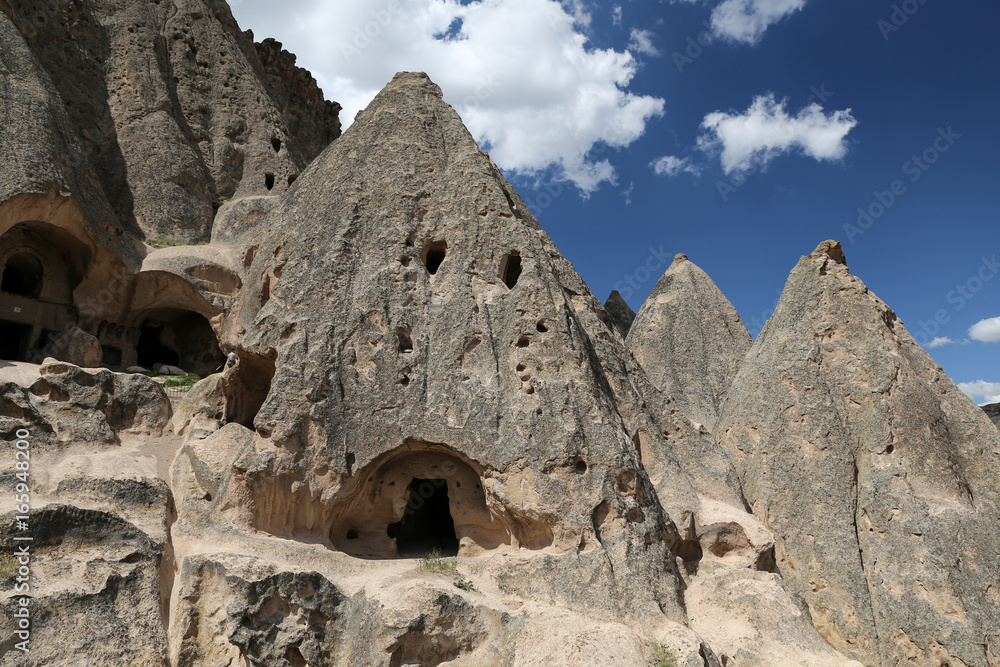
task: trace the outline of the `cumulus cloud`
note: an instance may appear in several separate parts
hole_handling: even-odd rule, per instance
[[[972,399],[982,405],[996,403],[1000,403],[1000,382],[987,382],[982,380],[978,380],[974,382],[960,383],[957,385],[960,390]]]
[[[820,105],[814,103],[802,109],[793,117],[785,109],[785,101],[777,102],[772,94],[756,96],[750,107],[743,113],[717,111],[706,115],[701,125],[703,131],[698,140],[699,147],[710,153],[718,152],[725,172],[746,171],[752,168],[765,168],[776,156],[798,150],[818,161],[842,159],[847,150],[846,136],[857,124],[849,109],[825,113]]]
[[[926,345],[926,349],[931,349],[948,345],[957,343],[948,337],[935,337],[931,342]]]
[[[593,48],[584,32],[591,19],[582,0],[508,0],[498,3],[475,0],[464,4],[459,0],[361,0],[349,3],[330,3],[323,0],[287,0],[276,13],[273,5],[251,0],[233,8],[238,21],[254,29],[258,39],[272,35],[285,41],[298,57],[298,63],[314,73],[328,97],[341,103],[345,127],[398,70],[423,70],[443,89],[445,100],[455,107],[475,137],[503,169],[531,177],[553,167],[556,178],[569,180],[588,193],[604,182],[616,182],[615,169],[607,159],[597,159],[591,152],[595,147],[625,147],[643,135],[648,120],[663,114],[664,100],[627,90],[638,66],[630,52]]]
[[[700,173],[700,168],[693,164],[689,158],[679,158],[675,156],[663,156],[656,159],[650,163],[650,167],[653,168],[655,174],[673,177],[685,172],[697,175]]]
[[[767,28],[804,7],[806,0],[725,0],[712,11],[711,24],[714,35],[731,41],[754,45],[760,41]]]
[[[632,29],[628,48],[632,51],[646,56],[655,57],[660,55],[660,51],[653,45],[653,33],[647,30],[641,29]]]
[[[971,339],[983,342],[996,342],[1000,341],[1000,316],[994,318],[986,319],[976,323],[970,328],[968,333]]]

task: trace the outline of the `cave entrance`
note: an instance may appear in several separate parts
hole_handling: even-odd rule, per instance
[[[27,361],[27,355],[33,330],[33,326],[5,321],[0,321],[0,359],[15,361]]]
[[[408,498],[406,508],[400,521],[389,525],[387,529],[388,536],[395,539],[399,555],[405,557],[417,557],[424,556],[436,550],[443,556],[458,556],[459,542],[456,536],[454,522],[451,514],[447,479],[435,479],[413,478],[408,487]]]
[[[0,282],[0,290],[11,294],[18,295],[33,299],[38,299],[41,293],[43,277],[43,266],[36,258],[29,254],[21,252],[13,255],[6,262]]]
[[[138,365],[151,370],[157,364],[165,364],[175,366],[180,365],[180,359],[177,352],[165,346],[162,341],[165,326],[158,327],[143,326],[141,330],[136,348]]]

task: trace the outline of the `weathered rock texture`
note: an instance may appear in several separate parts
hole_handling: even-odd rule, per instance
[[[241,33],[225,3],[218,0],[180,0],[120,3],[109,0],[61,1],[41,5],[23,0],[3,0],[1,9],[39,66],[39,75],[62,108],[48,125],[79,138],[67,167],[94,171],[102,194],[124,226],[136,226],[147,235],[197,240],[207,238],[216,207],[225,199],[285,190],[311,159],[339,134],[338,107],[323,101],[314,81],[274,41],[255,47],[251,35]],[[3,136],[19,135],[39,139],[26,118],[13,118]]]
[[[983,406],[983,408],[994,424],[998,424],[1000,427],[1000,403]]]
[[[627,336],[633,322],[636,316],[635,312],[630,307],[621,296],[617,290],[613,290],[604,304],[604,308],[611,320],[623,339]]]
[[[227,379],[227,395],[241,407],[229,411],[236,421],[255,428],[260,439],[253,456],[242,459],[228,502],[235,520],[269,533],[314,540],[359,557],[395,557],[403,550],[390,527],[402,519],[414,480],[440,480],[448,496],[461,556],[519,548],[555,554],[582,553],[585,561],[604,562],[619,578],[648,580],[650,585],[611,602],[638,615],[661,609],[675,619],[680,609],[667,542],[676,529],[660,509],[629,429],[650,417],[638,414],[638,396],[622,370],[627,354],[585,284],[561,255],[425,74],[399,74],[339,140],[311,166],[276,210],[261,220],[245,282],[256,287],[241,292],[226,334],[240,349],[240,364]],[[663,443],[658,429],[649,428],[652,440]],[[249,386],[273,375],[270,386]]]
[[[712,429],[717,419],[717,412],[753,340],[735,309],[709,277],[683,254],[679,254],[658,282],[636,316],[629,331],[627,345],[656,387],[674,398],[683,413],[695,422]]]
[[[775,533],[777,565],[786,589],[806,599],[815,627],[836,650],[868,665],[997,665],[1000,652],[1000,599],[996,583],[1000,577],[1000,495],[1000,435],[983,412],[961,393],[908,333],[893,312],[848,271],[840,244],[828,241],[800,261],[790,275],[777,309],[751,350],[726,399],[716,433],[734,461],[753,512]]]

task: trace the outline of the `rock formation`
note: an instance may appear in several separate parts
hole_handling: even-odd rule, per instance
[[[1000,427],[1000,403],[996,403],[998,404],[993,404],[984,406],[983,408],[994,424],[998,424]]]
[[[337,109],[273,39],[254,45],[220,0],[0,2],[0,282],[0,487],[28,486],[30,507],[0,510],[0,573],[21,567],[7,555],[31,533],[30,652],[17,649],[22,592],[0,579],[0,662],[5,665],[255,665],[683,665],[687,667],[998,666],[998,431],[911,339],[893,313],[848,272],[838,245],[827,242],[794,269],[775,315],[754,346],[731,305],[702,271],[679,255],[636,316],[615,292],[603,308],[425,74],[399,73],[340,138]],[[142,374],[118,373],[137,364],[207,375],[182,397]]]
[[[840,244],[827,241],[799,262],[789,277],[777,309],[748,354],[722,408],[716,433],[732,458],[755,516],[775,532],[777,567],[786,588],[807,600],[814,625],[833,648],[867,665],[995,665],[1000,655],[1000,603],[995,582],[1000,578],[1000,535],[996,528],[1000,519],[1000,435],[984,413],[962,394],[905,329],[895,314],[848,271]]]
[[[712,429],[717,419],[717,411],[752,342],[750,335],[735,309],[709,277],[683,254],[679,254],[658,282],[636,316],[628,335],[627,345],[656,387],[674,398],[684,414],[697,423]]]
[[[626,303],[617,290],[613,290],[604,304],[604,308],[611,320],[623,339],[627,336],[636,315],[629,305]]]

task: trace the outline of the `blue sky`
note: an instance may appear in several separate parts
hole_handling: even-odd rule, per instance
[[[398,70],[426,70],[532,208],[542,225],[602,301],[616,287],[636,311],[666,266],[660,259],[682,251],[710,275],[736,307],[754,336],[771,312],[788,273],[798,259],[828,237],[842,241],[851,270],[896,311],[909,330],[977,402],[1000,401],[1000,248],[994,233],[1000,212],[998,42],[1000,4],[935,0],[727,0],[659,2],[372,0],[348,3],[319,0],[285,0],[279,12],[261,0],[232,1],[235,18],[259,39],[275,36],[317,77],[327,97],[343,104],[346,124]]]

